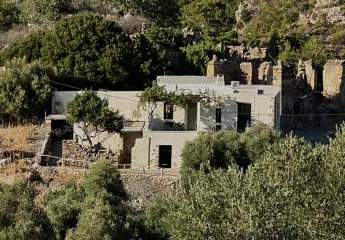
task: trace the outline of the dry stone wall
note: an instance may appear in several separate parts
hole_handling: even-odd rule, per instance
[[[95,152],[94,150],[87,148],[85,148],[71,140],[64,140],[63,143],[63,151],[62,158],[65,159],[69,159],[76,162],[95,162],[99,160],[110,160],[113,164],[117,164],[119,160],[120,156],[118,153],[114,153],[110,151],[103,151]]]

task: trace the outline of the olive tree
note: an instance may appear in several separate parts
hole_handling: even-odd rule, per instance
[[[90,146],[90,147],[94,146],[93,139],[100,135],[101,133],[106,132],[118,132],[122,129],[123,123],[122,118],[117,112],[113,112],[109,107],[108,101],[97,96],[95,92],[89,91],[85,91],[75,97],[73,101],[68,104],[67,111],[67,120],[72,124],[76,124],[80,127],[84,134]]]
[[[45,66],[40,62],[27,63],[25,59],[15,59],[5,65],[5,71],[0,74],[0,108],[1,116],[4,121],[10,121],[17,122],[42,119],[46,110],[49,110],[52,90],[50,82],[54,77],[54,73],[49,67]]]

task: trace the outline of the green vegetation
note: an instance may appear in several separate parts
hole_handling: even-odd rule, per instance
[[[0,74],[0,113],[1,111],[0,120],[7,122],[24,122],[31,119],[39,120],[44,116],[45,111],[49,110],[49,104],[51,100],[51,93],[52,91],[50,81],[55,77],[52,69],[42,64],[41,62],[37,61],[29,63],[24,59],[14,59],[5,65],[5,71]]]
[[[254,163],[267,149],[272,144],[278,140],[280,137],[269,128],[263,125],[258,125],[249,129],[244,133],[240,134],[232,131],[223,131],[216,133],[201,133],[197,139],[190,143],[186,144],[182,155],[183,159],[182,172],[183,177],[187,177],[197,171],[208,173],[214,170],[221,169],[227,169],[231,168],[245,170],[249,165]]]
[[[121,116],[119,116],[118,112],[114,112],[109,108],[109,104],[107,100],[104,100],[97,96],[95,92],[87,91],[76,96],[73,101],[68,104],[67,111],[67,121],[73,124],[78,124],[85,135],[87,140],[91,147],[95,144],[91,141],[95,138],[100,134],[107,131],[110,132],[118,132],[122,129],[123,125],[123,120]]]
[[[273,144],[265,144],[263,140],[258,143],[266,145],[266,151],[261,155],[256,155],[255,161],[244,174],[239,174],[238,170],[232,167],[225,171],[209,171],[206,175],[202,172],[196,172],[188,177],[194,181],[189,181],[174,192],[166,194],[152,204],[147,210],[147,216],[151,225],[159,227],[172,239],[287,239],[340,239],[345,235],[344,220],[344,194],[339,194],[344,186],[344,150],[345,126],[343,126],[329,145],[312,145],[304,140],[291,136],[275,140]],[[194,142],[199,145],[200,157],[207,146],[200,143],[205,136]],[[228,144],[233,146],[230,155],[234,156],[238,148],[235,144]],[[226,133],[218,133],[229,138],[234,138],[234,134]],[[225,148],[220,153],[230,153],[229,148]],[[185,162],[193,161],[185,156]],[[208,147],[207,155],[213,150]],[[185,150],[191,149],[190,144]],[[261,145],[258,149],[263,149]],[[217,158],[223,159],[223,156]]]
[[[83,239],[242,239],[342,239],[345,233],[344,222],[345,211],[343,204],[345,199],[342,193],[345,186],[345,126],[341,127],[328,145],[313,145],[302,139],[292,136],[280,137],[263,125],[249,130],[241,135],[225,131],[211,135],[204,134],[187,146],[183,157],[184,165],[190,168],[189,174],[184,176],[186,181],[175,189],[162,195],[148,204],[144,212],[133,209],[127,201],[129,197],[124,189],[119,172],[107,161],[100,161],[93,165],[80,183],[71,182],[54,190],[49,190],[38,198],[38,191],[44,184],[40,177],[11,185],[0,184],[0,199],[2,203],[0,210],[0,238],[5,239],[40,239],[44,240]],[[245,171],[240,171],[237,160],[241,158],[241,154],[252,161]],[[195,156],[185,155],[192,152]]]
[[[0,199],[2,203],[0,210],[0,239],[49,239],[52,232],[48,217],[35,206],[35,192],[33,186],[27,184],[22,182],[19,182],[11,186],[2,184],[0,187]]]
[[[62,240],[65,239],[88,239],[92,240],[99,239],[160,239],[160,234],[156,232],[148,226],[142,221],[139,213],[137,213],[126,204],[127,195],[124,189],[118,171],[108,161],[99,161],[93,166],[80,184],[71,183],[58,190],[48,192],[44,197],[43,209],[39,209],[47,215],[49,226],[53,229],[53,234],[40,238],[41,240],[50,239]]]
[[[217,42],[230,43],[236,40],[237,34],[233,29],[236,23],[235,18],[235,11],[238,7],[239,1],[235,0],[215,0],[217,1],[209,0],[192,0],[183,5],[182,9],[181,22],[182,26],[186,27],[190,30],[200,33],[203,39],[213,42]]]
[[[0,33],[9,29],[15,24],[19,22],[19,16],[20,12],[15,3],[15,1],[1,0],[0,1]]]

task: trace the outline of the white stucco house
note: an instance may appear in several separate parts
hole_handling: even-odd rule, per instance
[[[97,95],[108,100],[111,108],[118,110],[124,119],[124,128],[120,134],[112,134],[106,133],[98,137],[97,141],[101,143],[103,147],[116,151],[122,151],[126,157],[126,163],[131,164],[131,168],[142,168],[153,169],[164,168],[179,169],[181,165],[181,153],[186,142],[191,141],[201,132],[211,132],[232,129],[241,132],[247,127],[260,122],[279,130],[280,125],[280,87],[268,85],[240,85],[237,81],[229,85],[224,85],[224,77],[220,76],[213,77],[197,76],[158,76],[155,84],[165,87],[167,91],[183,91],[194,94],[198,94],[202,91],[211,91],[218,96],[222,96],[225,100],[223,105],[213,107],[205,106],[199,102],[191,102],[186,108],[175,107],[163,102],[158,103],[150,118],[145,110],[138,110],[139,97],[142,92],[114,91],[98,91]],[[67,104],[80,92],[74,91],[58,91],[53,93],[52,106],[52,115],[48,117],[51,121],[55,119],[64,120]],[[82,131],[75,124],[73,135],[74,140],[80,142],[83,137]]]

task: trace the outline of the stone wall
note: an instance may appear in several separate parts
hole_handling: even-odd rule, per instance
[[[130,204],[136,208],[142,208],[147,202],[160,195],[166,192],[170,192],[178,187],[180,176],[159,176],[140,174],[136,174],[128,172],[122,172],[121,177],[126,191],[128,195]],[[87,170],[83,169],[67,168],[62,168],[40,167],[38,171],[44,182],[48,183],[50,189],[55,189],[68,183],[74,181],[80,183],[87,173]],[[6,178],[8,179],[8,175]]]
[[[133,207],[141,208],[148,202],[154,198],[164,193],[173,191],[178,186],[180,178],[179,176],[154,176],[135,174],[122,174],[122,179],[127,193],[128,193],[130,201]]]
[[[241,76],[242,82],[246,83],[246,84],[250,85],[254,84],[252,83],[257,81],[257,79],[255,77],[254,66],[252,62],[244,62],[240,64]]]
[[[102,159],[109,160],[113,163],[116,164],[118,163],[120,158],[120,154],[118,153],[114,153],[110,151],[105,151],[97,152],[97,154],[94,150],[87,148],[86,148],[78,144],[71,140],[64,140],[63,143],[63,151],[62,158],[65,159],[70,159],[76,161],[95,162]]]
[[[326,97],[333,98],[338,97],[340,93],[343,95],[345,94],[342,91],[344,87],[344,83],[345,69],[344,64],[345,66],[345,61],[343,60],[330,60],[324,65],[323,80],[323,93]],[[342,100],[344,100],[344,97],[342,97]]]

